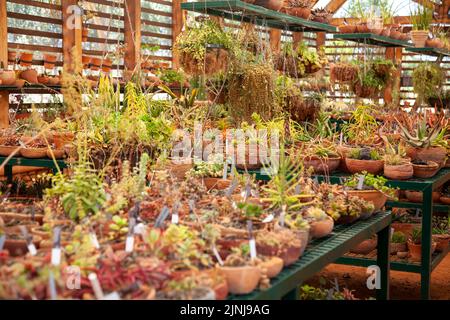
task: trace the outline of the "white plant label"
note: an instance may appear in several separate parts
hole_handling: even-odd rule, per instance
[[[178,213],[173,213],[172,216],[171,223],[174,224],[178,224],[179,222],[179,217]]]
[[[125,247],[125,251],[128,252],[128,253],[133,251],[134,247],[134,236],[130,235],[131,236],[127,236],[126,241]]]
[[[5,235],[1,235],[0,238],[0,251],[3,250],[4,244],[6,240],[6,236]]]
[[[224,165],[223,170],[223,174],[222,178],[223,180],[227,179],[228,169],[228,162],[225,162]]]
[[[343,143],[343,132],[341,131],[340,133],[339,144],[342,145]]]
[[[358,181],[357,188],[358,190],[362,190],[364,184],[365,176],[361,175],[360,174]]]
[[[57,300],[57,295],[55,281],[54,277],[53,272],[50,272],[49,275],[49,286],[50,296],[51,300]]]
[[[89,235],[91,243],[94,247],[94,248],[99,249],[100,247],[100,245],[97,238],[95,233],[90,233]]]
[[[27,246],[29,253],[33,256],[35,256],[37,254],[37,250],[34,244],[33,243],[29,243]]]
[[[224,265],[224,263],[215,245],[213,245],[212,249],[213,253],[215,256],[219,264],[222,266]]]
[[[266,223],[271,223],[269,222],[273,221],[274,217],[274,215],[272,214],[270,214],[261,222]]]
[[[114,291],[115,292],[112,292],[103,297],[102,300],[121,300],[120,295],[119,296],[118,292]]]
[[[61,248],[58,247],[54,248],[56,247],[52,248],[51,261],[52,265],[55,266],[59,266],[61,262]]]
[[[256,246],[256,242],[254,238],[251,238],[249,241],[250,252],[251,260],[256,259],[257,255]]]
[[[103,290],[102,289],[99,282],[96,274],[95,273],[91,273],[88,275],[88,279],[90,280],[92,288],[97,299],[99,300],[104,298]]]

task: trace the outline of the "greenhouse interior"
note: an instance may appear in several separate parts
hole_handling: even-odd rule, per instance
[[[450,0],[14,0],[0,0],[0,300],[227,300],[450,300],[450,143]]]

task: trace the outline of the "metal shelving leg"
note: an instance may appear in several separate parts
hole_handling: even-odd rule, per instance
[[[380,269],[380,289],[377,289],[376,294],[377,300],[389,300],[389,292],[390,264],[390,226],[389,226],[378,232],[377,255],[377,264]]]
[[[10,184],[13,182],[13,166],[9,165],[5,165],[4,168],[4,173],[7,178],[7,183]]]
[[[432,232],[432,223],[433,205],[432,194],[433,188],[430,186],[423,191],[422,231],[422,246],[421,269],[421,297],[424,301],[430,299],[430,292],[431,270],[431,254]]]

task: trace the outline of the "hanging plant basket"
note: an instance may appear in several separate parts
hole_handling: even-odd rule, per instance
[[[358,81],[357,83],[354,84],[353,89],[354,92],[357,97],[364,98],[373,98],[377,96],[379,92],[378,92],[377,88],[374,87],[361,85]]]
[[[304,121],[314,122],[320,110],[320,102],[314,99],[310,98],[304,98],[300,96],[291,96],[287,97],[286,110],[290,115],[292,119],[297,122],[306,122]]]
[[[205,57],[204,61],[198,61],[190,54],[182,52],[180,56],[180,62],[185,72],[192,75],[200,75],[204,74],[209,76],[226,70],[228,66],[229,55],[227,50],[220,46],[214,45],[208,45],[206,49]]]
[[[331,81],[347,82],[351,82],[352,81],[356,78],[358,70],[358,68],[349,64],[339,63],[335,64],[331,64],[330,67],[330,75]]]

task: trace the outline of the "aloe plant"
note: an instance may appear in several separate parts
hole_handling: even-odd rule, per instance
[[[410,130],[404,126],[397,118],[396,120],[401,130],[401,135],[405,142],[413,147],[418,148],[427,148],[437,144],[443,139],[446,131],[441,125],[442,121],[437,121],[433,127],[428,127],[427,122],[424,116],[418,123],[417,127]]]

